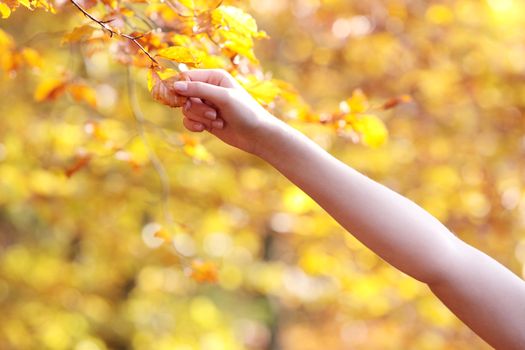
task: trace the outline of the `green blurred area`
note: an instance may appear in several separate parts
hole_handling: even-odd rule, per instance
[[[82,47],[60,46],[61,36],[85,20],[70,8],[56,15],[19,9],[0,26],[23,46],[33,47],[44,55],[40,76],[56,74],[62,65],[88,79],[97,91],[97,111],[66,98],[44,103],[33,102],[33,92],[39,77],[28,71],[0,78],[0,349],[175,349],[179,350],[282,349],[489,349],[483,342],[449,312],[426,287],[388,266],[344,231],[312,201],[269,166],[206,135],[198,136],[215,160],[198,163],[184,152],[177,141],[182,129],[180,114],[152,101],[145,86],[145,71],[131,68],[131,80],[137,87],[148,138],[170,178],[169,213],[186,227],[175,227],[174,246],[151,236],[153,222],[167,227],[160,179],[148,159],[148,149],[140,137],[129,104],[127,70],[102,51],[88,57]],[[266,71],[293,84],[318,112],[334,109],[357,88],[362,88],[375,106],[394,96],[410,94],[415,102],[381,114],[391,135],[387,144],[375,150],[338,138],[322,126],[290,121],[340,159],[422,205],[460,237],[525,277],[525,32],[524,3],[518,0],[454,1],[254,0],[234,3],[250,12],[271,38],[257,43],[256,53]],[[218,284],[200,284],[187,277],[178,254],[215,261],[220,271]],[[88,166],[68,179],[64,174],[80,149],[98,153]],[[98,118],[105,141],[94,142],[87,129],[92,118]],[[107,141],[125,149],[120,158],[108,151]],[[132,157],[137,166],[131,166],[126,157]]]

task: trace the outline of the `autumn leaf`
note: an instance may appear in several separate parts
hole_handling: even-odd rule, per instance
[[[42,63],[42,59],[40,55],[36,50],[31,48],[26,47],[21,50],[20,55],[27,66],[34,68],[41,68],[43,64]]]
[[[214,10],[212,14],[212,20],[215,25],[222,26],[226,29],[239,34],[256,38],[266,38],[267,34],[263,31],[259,31],[255,20],[251,15],[236,7],[230,6],[221,6]]]
[[[52,13],[56,13],[56,11],[54,7],[49,1],[45,0],[18,0],[20,4],[29,9],[32,10],[39,8],[45,9],[44,10]]]
[[[101,0],[103,4],[104,4],[108,6],[113,9],[116,9],[118,6],[118,1],[116,0]],[[128,11],[132,11],[131,10],[123,8],[120,12],[124,14],[125,13]]]
[[[0,49],[3,51],[12,49],[15,45],[13,37],[6,32],[4,30],[0,29]]]
[[[280,95],[281,91],[278,85],[279,84],[272,80],[261,80],[252,75],[238,79],[242,86],[260,103],[264,105],[268,105],[276,99],[276,97]]]
[[[206,262],[199,260],[192,261],[191,266],[188,271],[189,277],[196,281],[200,283],[213,283],[217,282],[218,278],[218,271],[216,265],[212,262]]]
[[[396,97],[395,97],[385,102],[382,107],[385,110],[389,109],[394,108],[401,104],[409,103],[413,100],[412,99],[410,95],[404,95]]]
[[[182,134],[180,138],[183,144],[183,149],[184,153],[190,157],[196,162],[200,163],[201,162],[210,163],[213,161],[213,157],[203,145],[195,138],[191,136],[186,134]]]
[[[172,46],[167,48],[159,50],[157,56],[174,61],[178,63],[183,63],[192,66],[198,66],[207,54],[206,52],[197,49],[180,46]]]
[[[90,25],[86,24],[86,25],[79,26],[74,28],[71,32],[63,36],[61,44],[71,43],[74,43],[81,42],[91,37],[93,33],[96,29]]]
[[[225,69],[231,64],[230,60],[229,60],[223,56],[214,55],[208,54],[203,59],[199,65],[200,68],[207,69],[205,68],[211,69],[211,68],[215,69],[220,68]]]
[[[91,155],[84,153],[80,153],[76,155],[74,162],[70,166],[65,169],[65,175],[69,178],[73,176],[76,173],[88,165],[91,160]]]
[[[153,235],[153,237],[159,238],[163,240],[167,243],[171,243],[172,241],[172,237],[168,231],[163,227],[161,226]]]
[[[18,0],[1,0],[0,3],[0,14],[4,19],[9,17],[11,14],[20,4]]]
[[[361,89],[357,89],[353,91],[352,96],[342,103],[342,109],[341,107],[342,112],[349,113],[347,112],[356,113],[362,113],[369,109],[369,105],[367,97]]]
[[[65,79],[61,78],[50,78],[52,79],[47,79],[40,82],[37,87],[34,93],[34,99],[39,102],[46,101],[51,101],[55,100],[62,95],[65,91],[68,83]]]
[[[165,80],[172,77],[178,76],[180,73],[176,70],[168,68],[164,69],[153,68],[149,70],[148,69],[147,82],[147,87],[149,92],[151,92],[156,81],[156,76],[161,80]],[[152,73],[156,73],[155,77],[155,74]]]
[[[180,75],[173,76],[166,79],[162,80],[159,75],[155,69],[151,69],[149,72],[150,76],[149,80],[152,81],[147,85],[151,86],[151,93],[154,99],[161,103],[162,103],[171,107],[179,107],[183,106],[187,99],[186,97],[177,94],[174,88],[174,82],[183,80],[183,77]]]
[[[0,14],[2,19],[8,18],[11,14],[11,10],[9,6],[2,2],[0,2]]]
[[[96,96],[96,91],[92,88],[82,83],[72,83],[67,86],[67,90],[75,100],[79,102],[83,101],[87,103],[92,107],[96,107],[97,103]]]
[[[384,144],[388,137],[388,131],[383,123],[377,116],[369,114],[359,115],[355,121],[351,124],[354,130],[361,134],[361,137],[364,144],[374,148],[376,148]]]
[[[246,57],[254,63],[258,62],[253,51],[254,44],[253,39],[267,38],[266,32],[258,31],[257,25],[254,18],[242,10],[232,6],[222,6],[212,11],[212,23],[216,29],[216,33],[221,37],[225,48],[235,53]]]
[[[194,13],[200,13],[208,11],[216,8],[223,2],[220,0],[180,0],[177,2],[184,6],[189,10],[190,10]]]
[[[100,141],[106,141],[108,140],[108,136],[104,129],[103,128],[98,122],[93,120],[88,120],[84,125],[84,132],[94,138]]]

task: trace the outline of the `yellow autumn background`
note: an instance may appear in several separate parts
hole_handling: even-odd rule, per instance
[[[218,142],[210,134],[191,135],[182,128],[180,111],[155,102],[150,95],[153,73],[164,79],[192,67],[228,69],[261,103],[350,165],[420,204],[465,241],[479,248],[525,279],[525,3],[517,0],[373,0],[117,1],[80,0],[75,3],[116,32],[112,35],[68,1],[1,0],[0,5],[0,124],[0,349],[107,349],[246,350],[385,349],[490,349],[419,283],[390,267],[343,230],[308,197],[261,160]],[[131,35],[160,65],[161,69],[130,39],[120,35]]]

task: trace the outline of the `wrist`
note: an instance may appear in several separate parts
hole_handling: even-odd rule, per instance
[[[256,129],[256,134],[254,138],[255,142],[253,149],[253,154],[271,164],[273,164],[282,152],[279,152],[283,145],[283,141],[286,137],[286,130],[291,127],[281,120],[265,111],[266,115],[261,116],[260,121],[261,119],[260,126]]]

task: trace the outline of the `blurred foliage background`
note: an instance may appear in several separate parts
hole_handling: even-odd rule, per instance
[[[70,8],[58,14],[20,9],[0,23],[1,28],[15,38],[20,47],[31,47],[43,54],[39,72],[20,71],[15,74],[1,73],[0,101],[0,349],[197,349],[208,350],[251,349],[482,349],[489,348],[445,308],[425,287],[387,265],[345,232],[308,197],[260,160],[224,145],[205,134],[198,137],[207,150],[188,141],[181,147],[179,134],[183,132],[178,112],[151,101],[144,83],[136,88],[146,122],[144,126],[151,148],[139,137],[128,99],[127,70],[102,52],[88,57],[80,45],[60,45],[62,36],[87,20]],[[373,107],[396,95],[410,94],[414,102],[380,114],[389,131],[389,142],[377,149],[355,144],[321,124],[288,119],[338,158],[422,205],[464,240],[494,257],[525,278],[525,120],[525,4],[519,0],[453,1],[383,0],[253,0],[230,2],[252,14],[271,38],[257,42],[255,53],[266,71],[293,84],[316,111],[333,110],[357,88],[363,89]],[[96,90],[96,110],[67,98],[42,103],[34,102],[35,86],[46,72],[56,70],[59,64],[85,77]],[[201,283],[189,277],[180,256],[213,262],[217,267],[217,283]],[[150,156],[152,148],[164,166],[171,191],[166,195]],[[108,141],[122,146],[125,151],[106,153]],[[173,245],[158,236],[158,230],[167,230]],[[99,152],[87,165],[83,151]],[[172,228],[166,220],[166,210],[179,224]],[[143,72],[133,71],[131,76],[144,77]]]

